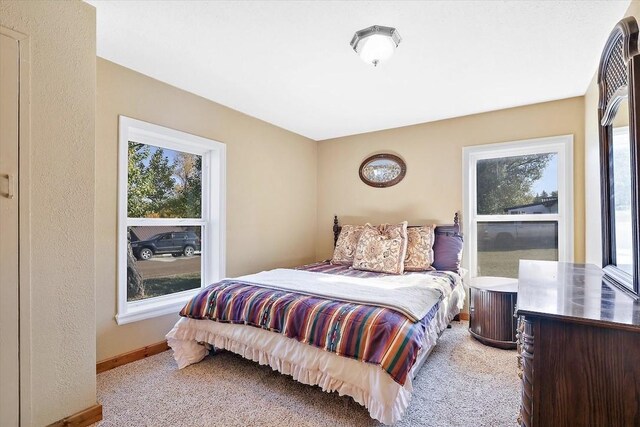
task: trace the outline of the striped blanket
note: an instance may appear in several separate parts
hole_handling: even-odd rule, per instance
[[[436,314],[439,304],[435,305],[422,320],[415,323],[396,311],[380,307],[337,301],[261,287],[253,286],[249,283],[231,279],[214,284],[204,289],[187,303],[180,313],[181,316],[197,319],[205,319],[236,324],[245,324],[269,330],[342,356],[380,365],[400,386],[404,384],[421,348],[426,327]],[[375,277],[381,274],[357,271],[343,266],[335,266],[325,262],[302,267],[300,269],[328,274],[357,275],[361,277]],[[452,288],[456,285],[455,276],[440,272],[427,272],[419,274],[429,274],[441,279],[446,278],[450,281]]]

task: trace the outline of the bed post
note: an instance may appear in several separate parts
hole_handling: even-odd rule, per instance
[[[461,221],[460,222],[461,213],[460,211],[456,211],[454,215],[454,224],[457,228],[457,233],[461,236],[463,236],[463,233]]]
[[[334,241],[334,248],[337,244],[337,242],[340,231],[340,229],[337,215],[334,215],[333,227]]]

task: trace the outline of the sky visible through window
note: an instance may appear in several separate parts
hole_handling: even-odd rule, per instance
[[[533,183],[532,190],[535,194],[541,194],[544,190],[548,194],[558,190],[558,165],[557,156],[552,156],[549,161],[546,167],[542,173],[542,178]]]

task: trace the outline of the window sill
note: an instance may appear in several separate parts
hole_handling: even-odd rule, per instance
[[[115,319],[118,325],[122,325],[139,321],[171,314],[177,314],[187,302],[190,299],[199,292],[201,288],[195,289],[175,294],[144,300],[131,302],[127,302],[123,311],[116,314]]]

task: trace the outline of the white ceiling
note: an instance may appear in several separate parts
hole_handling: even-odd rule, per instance
[[[551,100],[583,95],[596,70],[601,50],[610,30],[626,11],[630,1],[434,1],[430,2],[290,1],[91,1],[97,9],[98,36],[97,51],[99,56],[232,108],[316,140],[396,127]],[[374,24],[396,27],[404,39],[390,61],[376,68],[363,62],[348,45],[355,31]]]

